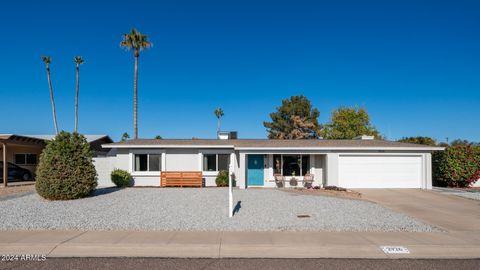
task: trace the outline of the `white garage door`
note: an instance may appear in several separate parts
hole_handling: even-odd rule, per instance
[[[422,184],[422,160],[421,156],[389,156],[387,155],[379,156],[357,155],[355,156],[339,156],[339,186],[347,188],[421,188]]]

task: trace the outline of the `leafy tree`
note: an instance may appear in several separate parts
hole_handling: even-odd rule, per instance
[[[36,189],[39,195],[50,200],[66,200],[82,198],[92,193],[95,189],[97,185],[97,174],[92,159],[93,153],[85,137],[77,133],[70,133],[61,131],[53,140],[48,143],[42,152],[36,172]]]
[[[399,142],[410,143],[426,145],[434,146],[437,145],[436,140],[432,138],[428,137],[420,136],[416,136],[418,137],[404,137],[401,139],[397,141]]]
[[[148,36],[141,33],[134,28],[132,28],[130,33],[123,34],[123,39],[119,45],[127,50],[133,49],[134,53],[135,60],[134,69],[134,138],[137,139],[138,137],[138,129],[137,120],[138,116],[137,112],[138,104],[137,92],[138,70],[138,63],[140,51],[151,47],[152,43],[148,40]]]
[[[270,114],[271,122],[264,122],[263,124],[267,130],[269,139],[315,139],[319,138],[319,134],[321,127],[318,120],[320,113],[317,109],[312,107],[310,100],[301,94],[300,96],[293,96],[288,99],[284,99],[281,106],[277,107],[277,111]]]
[[[163,139],[162,136],[158,135],[157,135],[153,138],[158,139]]]
[[[54,98],[53,89],[51,81],[50,69],[49,66],[51,63],[51,58],[48,56],[42,56],[41,58],[45,65],[47,74],[47,78],[49,87],[51,102],[53,118],[55,131],[55,134],[58,134],[58,129],[56,115],[56,111]]]
[[[382,139],[381,135],[371,123],[370,118],[366,109],[362,108],[350,107],[340,107],[332,112],[331,118],[329,122],[325,126],[322,133],[325,139],[352,139],[358,136],[364,135],[368,135],[373,136],[377,139]]]
[[[453,140],[450,144],[452,146],[479,146],[480,144],[478,143],[473,142],[466,140],[458,139]]]
[[[130,137],[128,133],[126,132],[125,132],[122,134],[121,141],[125,141],[129,139],[130,139]]]
[[[76,66],[76,87],[75,106],[75,127],[74,131],[77,132],[78,132],[78,108],[79,90],[79,69],[80,65],[84,63],[84,61],[81,56],[75,56],[74,58],[74,62]]]
[[[214,110],[214,114],[217,118],[218,119],[217,126],[217,135],[220,131],[220,118],[224,116],[224,112],[222,108],[219,107]]]

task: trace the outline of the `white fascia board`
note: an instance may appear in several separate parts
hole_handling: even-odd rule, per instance
[[[374,150],[397,151],[440,151],[446,149],[443,147],[236,147],[235,150],[271,151],[294,150],[324,150],[322,151],[329,150],[356,150],[354,151],[363,150]]]
[[[235,147],[232,145],[114,145],[104,144],[103,143],[102,148],[129,148],[133,149],[138,148],[204,148],[208,149],[209,148],[219,149],[225,148],[229,148],[233,149]]]

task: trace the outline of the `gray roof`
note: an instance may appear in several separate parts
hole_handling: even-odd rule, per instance
[[[47,141],[51,140],[55,138],[55,135],[43,134],[45,135],[31,135],[11,134],[0,134],[0,138],[5,138],[5,139],[16,136],[41,140]],[[108,141],[113,142],[109,136],[107,135],[83,135],[86,139],[88,143],[94,142],[95,141],[106,138],[107,140]]]
[[[176,146],[183,147],[207,147],[244,148],[330,148],[328,147],[337,148],[410,148],[414,149],[429,148],[432,150],[442,150],[442,147],[435,147],[417,144],[405,143],[381,140],[328,140],[324,139],[312,140],[281,140],[259,139],[231,139],[227,140],[213,139],[136,139],[103,145],[106,148],[126,148],[133,147],[137,148],[146,147],[172,147]]]

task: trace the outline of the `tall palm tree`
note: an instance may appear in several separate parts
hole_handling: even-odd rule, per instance
[[[123,39],[119,45],[127,50],[133,50],[135,59],[134,72],[134,139],[138,138],[137,111],[138,104],[137,99],[137,92],[138,70],[138,65],[139,53],[143,50],[151,47],[152,43],[148,40],[148,36],[141,33],[134,28],[132,28],[130,33],[123,34]]]
[[[42,60],[45,64],[50,93],[51,102],[53,118],[54,123],[55,133],[58,134],[58,129],[56,115],[55,103],[54,98],[52,85],[51,81],[50,70],[49,66],[51,62],[51,58],[48,56],[41,56]]]
[[[78,132],[78,108],[79,90],[79,69],[80,65],[84,63],[84,61],[81,56],[75,56],[74,58],[74,62],[76,65],[76,87],[75,106],[75,127],[74,131],[77,132]]]
[[[223,115],[224,117],[224,112],[222,108],[219,107],[215,109],[214,114],[217,118],[218,119],[217,128],[217,136],[220,131],[220,119]]]

